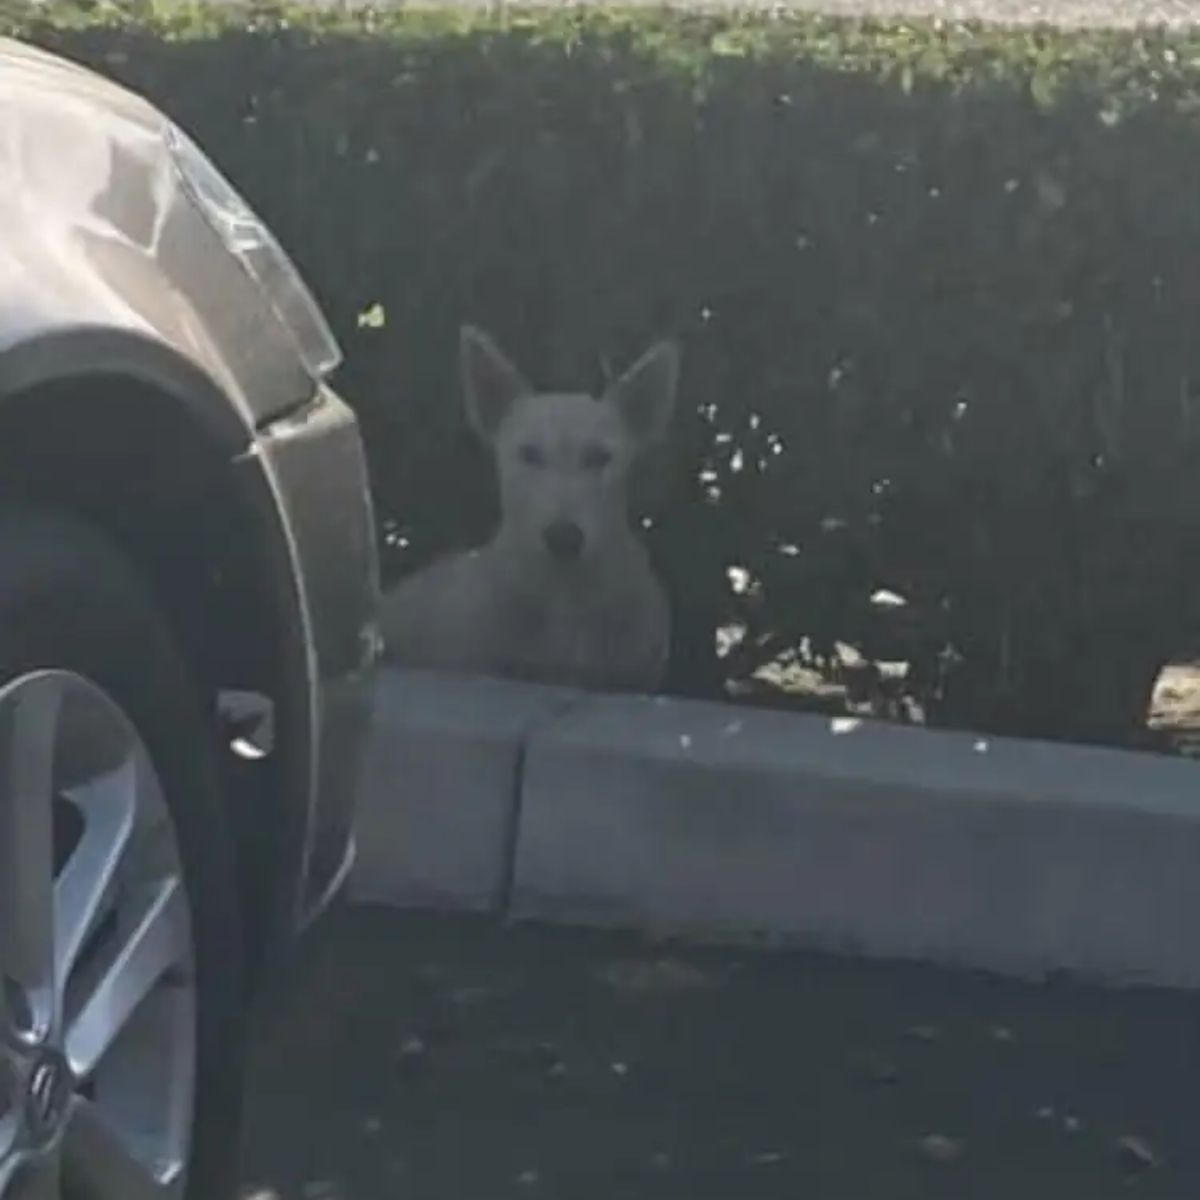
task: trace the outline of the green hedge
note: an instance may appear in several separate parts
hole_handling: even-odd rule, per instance
[[[388,574],[486,533],[495,508],[487,461],[465,433],[454,372],[454,332],[465,318],[491,329],[541,383],[593,386],[656,335],[673,331],[686,342],[685,403],[672,445],[637,496],[676,603],[674,689],[713,695],[774,659],[824,670],[835,641],[913,663],[906,685],[938,720],[1054,736],[1117,739],[1130,735],[1158,665],[1194,644],[1200,599],[1200,38],[1177,34],[1063,33],[789,18],[610,13],[337,15],[146,9],[137,20],[102,8],[22,28],[31,38],[91,62],[143,90],[193,130],[277,228],[327,304],[350,357],[340,383],[364,419],[388,541]],[[718,658],[713,631],[736,622],[747,629],[739,649]],[[869,602],[883,586],[910,600],[897,618]],[[729,565],[749,571],[749,589],[730,588]]]

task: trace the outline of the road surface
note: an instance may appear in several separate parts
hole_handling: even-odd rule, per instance
[[[1096,1200],[1200,1197],[1200,1001],[1167,992],[1106,992],[1069,985],[1035,986],[913,966],[867,964],[808,955],[760,957],[736,953],[667,953],[623,938],[527,930],[366,910],[338,915],[315,939],[286,1008],[264,1033],[252,1077],[248,1195],[294,1200],[791,1200]]]

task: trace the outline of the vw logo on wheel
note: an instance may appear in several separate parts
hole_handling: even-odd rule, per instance
[[[35,1140],[45,1140],[55,1132],[63,1116],[70,1093],[70,1073],[65,1063],[58,1056],[47,1054],[37,1062],[28,1078],[25,1101],[25,1118],[28,1131]]]

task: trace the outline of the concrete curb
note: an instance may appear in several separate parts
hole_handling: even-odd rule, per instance
[[[395,903],[475,908],[533,919],[679,933],[707,940],[783,942],[1036,975],[1060,970],[1109,981],[1200,987],[1200,775],[1194,763],[1148,755],[938,732],[657,698],[596,696],[482,680],[388,671],[382,683],[361,807],[356,896]]]
[[[382,671],[368,736],[356,830],[358,851],[349,891],[353,899],[409,907],[487,911],[507,908],[520,802],[523,751],[531,732],[571,705],[575,694],[558,689],[521,685],[485,678],[470,680],[424,672]]]

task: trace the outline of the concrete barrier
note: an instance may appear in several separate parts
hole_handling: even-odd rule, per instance
[[[369,732],[356,832],[359,849],[350,883],[351,899],[417,907],[488,910],[507,903],[523,749],[531,732],[571,704],[572,693],[556,689],[422,672],[383,670]]]
[[[1065,971],[1110,981],[1200,986],[1200,771],[1194,763],[1148,755],[1009,740],[654,698],[581,696],[483,681],[421,679],[437,702],[431,704],[395,676],[380,693],[394,710],[378,716],[391,748],[374,756],[363,815],[364,860],[376,895],[415,895],[502,909],[517,918],[674,932],[709,940],[768,940],[1030,974]],[[393,806],[420,835],[390,846],[378,807]]]

